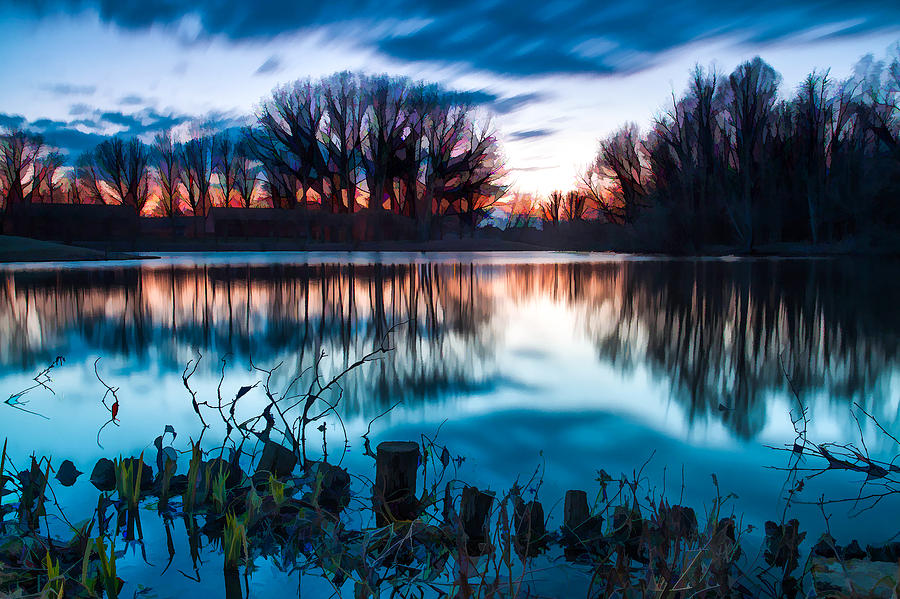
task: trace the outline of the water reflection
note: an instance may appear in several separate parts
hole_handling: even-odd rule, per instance
[[[668,260],[559,260],[551,263],[545,258],[502,265],[478,260],[369,263],[206,263],[154,262],[130,267],[6,270],[0,298],[0,366],[6,374],[31,371],[58,356],[81,352],[121,358],[177,377],[193,352],[216,357],[203,363],[209,374],[220,366],[215,360],[229,353],[233,361],[269,364],[289,356],[289,366],[307,365],[322,347],[344,365],[373,348],[394,324],[405,323],[392,338],[396,350],[386,359],[352,376],[345,409],[369,416],[400,398],[415,405],[500,385],[518,365],[498,363],[507,327],[524,305],[538,301],[554,303],[573,316],[577,334],[590,339],[599,361],[621,372],[646,368],[682,407],[689,421],[713,413],[738,437],[753,437],[765,425],[767,397],[787,392],[783,367],[808,397],[825,395],[834,402],[856,399],[875,407],[887,392],[887,380],[896,372],[900,317],[896,310],[896,264],[821,260],[684,261]]]
[[[896,309],[898,290],[896,263],[857,263],[839,260],[769,260],[735,261],[700,260],[696,261],[647,261],[594,264],[566,264],[512,267],[507,270],[513,298],[520,300],[531,295],[545,295],[567,303],[578,315],[580,324],[597,349],[598,358],[623,372],[643,366],[670,386],[674,399],[687,408],[690,417],[718,410],[733,432],[747,438],[758,432],[765,423],[765,399],[788,392],[786,373],[805,398],[823,395],[832,401],[856,401],[876,408],[888,391],[886,381],[897,367],[900,314]]]

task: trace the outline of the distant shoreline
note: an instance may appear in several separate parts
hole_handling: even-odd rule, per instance
[[[260,239],[225,241],[205,241],[187,240],[178,242],[142,239],[131,241],[89,242],[73,245],[13,236],[0,236],[0,263],[33,262],[129,260],[152,259],[157,256],[147,254],[239,252],[401,252],[420,253],[443,252],[604,252],[687,258],[694,257],[725,258],[730,256],[748,258],[759,257],[812,258],[854,256],[875,258],[898,256],[895,252],[874,250],[847,243],[814,246],[809,244],[782,243],[762,245],[749,252],[731,246],[712,246],[695,252],[673,253],[630,245],[616,248],[614,244],[589,247],[567,247],[556,244],[549,245],[499,238],[449,238],[425,241],[341,242],[299,243],[284,239]]]

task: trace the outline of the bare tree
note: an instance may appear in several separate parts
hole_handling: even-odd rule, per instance
[[[64,175],[64,186],[65,202],[74,205],[80,205],[84,204],[84,199],[77,175],[77,171],[74,167],[67,170]]]
[[[57,176],[65,161],[63,156],[58,152],[49,152],[33,162],[32,166],[31,189],[32,201],[38,201],[50,203],[63,199],[62,184],[61,177]]]
[[[179,187],[182,173],[181,171],[182,165],[179,155],[179,149],[173,138],[171,130],[156,134],[154,142],[153,151],[156,163],[157,184],[159,189],[158,194],[158,203],[164,217],[169,217],[173,236],[175,232],[175,216],[181,213],[181,193]]]
[[[566,195],[564,199],[563,212],[565,218],[571,222],[584,220],[586,208],[586,196],[578,190],[570,190]]]
[[[24,203],[30,203],[34,194],[37,190],[34,178],[35,173],[39,168],[39,160],[44,147],[43,137],[20,130],[14,130],[0,136],[0,175],[5,193],[4,214],[8,213],[13,205]]]
[[[210,191],[212,183],[214,138],[203,131],[198,131],[192,138],[181,144],[180,149],[182,165],[181,172],[182,182],[186,190],[186,197],[194,217],[195,233],[199,235],[200,231],[199,227],[200,220],[207,215],[210,207]]]
[[[75,180],[76,187],[81,190],[77,192],[81,203],[88,204],[104,204],[105,200],[100,181],[99,169],[95,164],[95,155],[94,151],[86,151],[81,154],[76,161],[74,168]]]
[[[398,213],[416,220],[420,215],[420,198],[423,186],[421,174],[425,169],[427,162],[427,151],[428,144],[425,133],[428,116],[436,99],[431,87],[420,83],[410,86],[406,99],[407,122],[403,138],[403,146],[397,154],[391,171],[396,174],[398,186],[394,203]]]
[[[408,82],[404,79],[393,79],[385,76],[368,79],[365,92],[368,96],[365,102],[367,113],[365,143],[363,147],[363,162],[369,196],[369,208],[382,209],[385,201],[390,200],[392,210],[395,209],[395,196],[393,192],[393,179],[397,174],[397,158],[403,150],[407,126],[413,116],[408,107]]]
[[[507,200],[508,214],[506,229],[510,229],[526,227],[530,226],[533,218],[536,214],[540,214],[541,205],[536,197],[529,193],[517,193],[513,192],[511,199]]]
[[[793,103],[797,121],[794,135],[796,139],[801,162],[799,172],[804,185],[808,212],[810,232],[813,243],[819,243],[819,225],[822,215],[826,184],[826,174],[828,165],[827,154],[829,123],[832,118],[832,109],[828,91],[830,83],[827,72],[821,73],[812,72],[803,82]]]
[[[251,207],[251,203],[257,186],[260,168],[258,164],[253,160],[248,134],[244,139],[240,140],[235,147],[234,158],[234,187],[240,199],[241,205],[246,208]]]
[[[326,111],[321,133],[327,155],[329,193],[332,212],[355,212],[356,197],[360,181],[363,158],[362,148],[363,136],[362,122],[366,110],[357,78],[351,72],[340,72],[322,83],[322,95]]]
[[[721,187],[716,178],[717,172],[722,161],[717,139],[721,136],[717,120],[722,107],[716,100],[719,89],[719,74],[712,68],[705,72],[701,67],[696,66],[691,78],[688,92],[689,122],[693,124],[693,137],[696,147],[695,167],[698,171],[696,176],[697,184],[692,200],[691,212],[695,220],[695,238],[704,233],[705,225],[703,216],[714,196],[718,194]],[[691,137],[683,141],[691,143]]]
[[[217,171],[219,187],[222,194],[222,206],[227,207],[230,205],[231,196],[236,186],[236,172],[237,168],[236,157],[236,149],[237,143],[229,131],[224,131],[214,136],[214,171]]]
[[[288,175],[295,179],[301,190],[300,205],[306,206],[308,191],[314,190],[324,203],[323,177],[327,171],[326,157],[319,136],[324,114],[324,102],[318,89],[311,81],[306,80],[276,89],[271,100],[265,103],[257,114],[258,127],[251,130],[252,140],[251,148],[263,167],[268,185],[277,190],[279,185],[269,177],[283,178]],[[296,197],[288,203],[289,207],[296,206]]]
[[[113,203],[129,206],[140,216],[149,198],[149,150],[143,142],[136,138],[132,138],[127,141],[114,137],[98,144],[93,153],[94,175],[108,188]]]
[[[729,114],[732,131],[731,141],[739,177],[739,192],[733,201],[728,194],[723,195],[726,210],[735,231],[747,249],[752,249],[754,241],[754,184],[759,174],[759,153],[765,141],[780,78],[771,66],[757,57],[738,66],[729,77],[728,96],[725,109]]]
[[[610,178],[615,182],[619,196],[619,207],[607,203],[607,211],[623,222],[629,223],[634,221],[638,210],[644,203],[644,168],[640,154],[640,140],[637,126],[633,123],[628,123],[600,142],[600,147],[593,167],[601,174]]]
[[[549,194],[548,198],[541,204],[541,209],[543,221],[552,223],[554,227],[558,226],[561,216],[562,208],[564,200],[564,196],[561,191],[555,190]]]
[[[423,192],[420,198],[421,209],[417,213],[421,239],[429,238],[436,206],[440,207],[446,185],[459,169],[459,160],[458,149],[468,131],[468,124],[466,118],[468,107],[462,103],[456,104],[444,96],[438,88],[431,88],[425,98],[429,109],[425,114],[424,140],[426,144],[425,153],[425,165],[422,182]]]
[[[467,130],[460,141],[457,155],[451,158],[449,171],[442,194],[446,212],[458,215],[463,224],[467,225],[472,233],[489,211],[507,192],[505,162],[489,119],[476,120],[469,117],[467,121]]]

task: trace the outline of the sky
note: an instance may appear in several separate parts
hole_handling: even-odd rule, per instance
[[[592,160],[599,139],[627,120],[648,128],[653,116],[686,87],[688,71],[694,64],[711,65],[726,73],[758,54],[783,75],[782,93],[787,95],[811,69],[831,68],[833,78],[848,76],[857,60],[869,52],[880,58],[900,39],[900,2],[873,0],[823,0],[732,2],[721,0],[637,0],[614,2],[591,0],[384,0],[370,3],[359,1],[229,0],[0,0],[0,127],[24,127],[44,133],[46,140],[73,155],[112,134],[139,135],[148,141],[156,131],[210,118],[224,126],[248,123],[255,108],[275,86],[301,78],[323,76],[342,70],[388,73],[439,82],[455,89],[477,91],[498,132],[515,190],[540,194],[573,187],[576,172]]]

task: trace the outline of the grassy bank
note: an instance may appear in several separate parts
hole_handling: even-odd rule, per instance
[[[111,251],[38,240],[24,237],[0,235],[0,263],[21,262],[85,261],[110,260],[126,260],[143,258],[134,254],[115,251]]]

